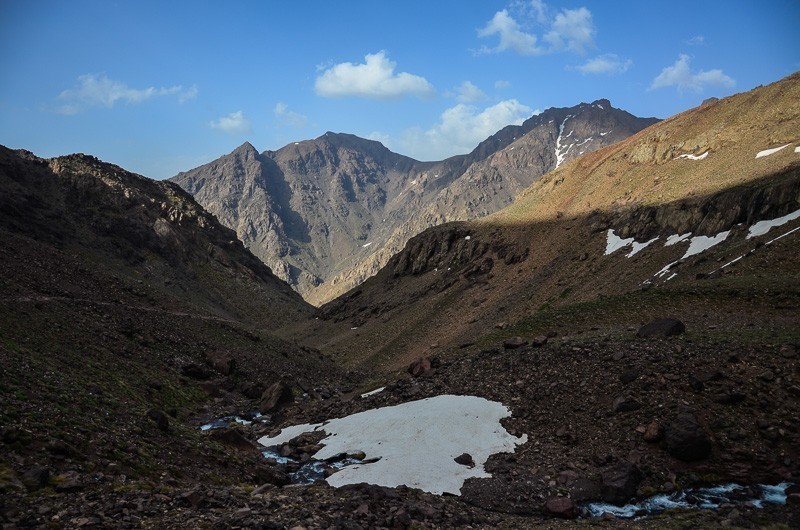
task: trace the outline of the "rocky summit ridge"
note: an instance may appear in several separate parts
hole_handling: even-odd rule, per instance
[[[507,126],[478,145],[471,153],[436,162],[420,162],[392,152],[378,142],[346,134],[328,132],[313,140],[292,143],[276,151],[257,152],[248,142],[218,160],[171,178],[237,234],[249,249],[313,304],[326,302],[377,272],[413,236],[428,227],[450,221],[472,219],[492,213],[509,204],[515,196],[543,174],[580,155],[621,140],[657,121],[652,118],[638,118],[614,107],[605,99],[569,108],[549,109],[517,126]]]

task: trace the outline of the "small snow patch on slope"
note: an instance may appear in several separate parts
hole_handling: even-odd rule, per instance
[[[700,155],[686,154],[679,155],[677,158],[679,159],[698,160],[702,160],[706,158],[710,152],[711,151],[706,151]]]
[[[381,387],[365,393],[363,393],[359,396],[362,398],[365,398],[379,393],[386,389],[384,388],[386,387]]]
[[[616,235],[614,229],[609,229],[607,233],[607,246],[604,255],[608,255],[612,253],[633,243],[634,241],[634,237],[623,239]]]
[[[757,153],[755,157],[756,159],[759,158],[771,155],[778,152],[783,149],[789,146],[791,144],[787,144],[779,147],[763,150]]]
[[[793,220],[800,218],[800,210],[798,210],[779,218],[768,220],[760,221],[752,225],[749,229],[748,235],[745,237],[748,239],[766,234],[771,228],[781,226]]]
[[[657,237],[642,243],[636,242],[633,237],[625,239],[623,239],[616,235],[613,229],[609,229],[607,235],[607,246],[604,255],[608,255],[622,248],[630,246],[631,250],[625,255],[630,258],[660,238]]]
[[[635,241],[631,242],[632,250],[625,256],[630,258],[645,248],[659,239],[660,238],[656,237],[646,242],[640,243]]]
[[[690,237],[692,233],[690,231],[689,233],[678,235],[677,234],[668,236],[664,246],[671,246],[685,240]]]
[[[571,131],[566,137],[563,136],[563,132],[565,127],[566,122],[573,116],[569,114],[562,122],[559,127],[559,134],[556,143],[555,154],[557,162],[555,168],[557,168],[563,163],[567,153],[572,146],[566,146],[562,145],[562,140],[567,138],[575,131]]]

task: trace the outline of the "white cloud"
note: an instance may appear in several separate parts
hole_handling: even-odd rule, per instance
[[[248,134],[252,132],[251,122],[244,116],[242,111],[237,111],[225,116],[221,117],[217,120],[211,121],[209,124],[211,128],[220,130],[223,132],[230,134]]]
[[[585,75],[590,74],[618,74],[627,71],[632,64],[631,59],[624,60],[615,54],[604,54],[588,60],[584,64],[577,67],[578,71]]]
[[[704,44],[704,36],[702,35],[697,35],[686,41],[686,44],[691,45],[700,45]]]
[[[178,93],[178,102],[181,104],[193,99],[197,96],[198,92],[198,88],[195,84],[188,89],[184,91]]]
[[[509,14],[507,10],[503,10],[496,13],[492,19],[484,28],[478,30],[478,37],[486,37],[498,35],[500,40],[498,44],[495,48],[482,47],[481,52],[486,53],[499,52],[511,50],[523,55],[538,55],[544,53],[543,49],[537,46],[537,39],[536,35],[522,31],[518,22]]]
[[[396,63],[388,59],[384,50],[374,54],[365,55],[365,64],[355,64],[347,62],[334,65],[326,70],[316,79],[315,88],[318,95],[326,97],[340,97],[351,96],[380,99],[396,98],[411,95],[424,98],[433,96],[435,91],[432,85],[423,77],[404,72],[394,73]]]
[[[536,20],[541,24],[545,24],[548,19],[547,14],[548,10],[548,6],[541,0],[530,0],[529,4],[529,8],[535,15]]]
[[[497,12],[485,27],[478,30],[478,37],[490,37],[496,35],[500,38],[496,47],[482,47],[478,53],[494,53],[506,51],[514,51],[523,55],[538,55],[563,51],[570,51],[582,54],[589,48],[594,47],[594,36],[596,32],[590,11],[584,7],[576,9],[563,9],[550,19],[548,6],[540,0],[533,0],[528,3],[513,2],[510,6],[513,15],[506,9]],[[534,23],[550,28],[541,39],[550,46],[539,45],[539,39],[535,33],[525,30],[526,26]]]
[[[159,88],[151,87],[140,89],[130,88],[123,82],[110,79],[106,75],[91,74],[79,75],[77,87],[62,91],[57,98],[65,102],[56,110],[61,113],[70,115],[79,113],[92,107],[101,106],[111,109],[117,101],[132,104],[140,103],[154,97],[176,95],[180,104],[197,96],[198,90],[196,86],[185,89],[180,85]]]
[[[511,85],[510,81],[504,80],[496,80],[494,84],[495,89],[500,90],[506,89],[510,87]]]
[[[288,105],[283,102],[278,102],[273,110],[274,115],[279,119],[282,124],[285,124],[295,128],[303,128],[308,122],[308,118],[303,115],[290,110],[289,110]]]
[[[649,89],[653,90],[666,87],[675,86],[679,92],[690,90],[697,93],[701,92],[706,86],[720,86],[729,88],[735,86],[735,80],[725,74],[719,69],[704,71],[692,72],[690,68],[690,57],[685,54],[680,54],[678,60],[672,65],[664,68],[660,74],[654,79]]]
[[[481,101],[487,98],[486,94],[475,85],[469,81],[463,81],[455,90],[457,100],[462,103],[471,103]]]
[[[531,108],[512,98],[481,110],[474,106],[461,103],[443,112],[438,123],[426,131],[418,128],[406,131],[402,138],[397,142],[399,149],[410,156],[420,160],[440,160],[458,154],[468,153],[481,142],[507,125],[518,125],[535,113]]]
[[[594,46],[594,36],[596,32],[593,25],[591,12],[585,6],[574,10],[565,9],[557,14],[552,24],[551,31],[544,36],[544,40],[550,43],[554,51],[565,49],[583,54],[586,48]]]

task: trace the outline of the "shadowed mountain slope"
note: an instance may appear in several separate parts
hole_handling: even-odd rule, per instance
[[[43,478],[30,491],[80,491],[94,483],[118,489],[155,480],[174,486],[208,480],[254,480],[260,465],[255,453],[235,455],[221,464],[216,455],[224,450],[215,439],[200,436],[193,418],[261,395],[268,385],[285,379],[291,388],[340,388],[345,374],[317,352],[277,338],[272,333],[283,324],[310,318],[312,308],[252,254],[223,226],[174,183],[153,181],[85,155],[73,155],[46,160],[0,146],[0,366],[2,370],[0,420],[0,491],[7,494],[27,491],[17,478],[34,469]]]
[[[225,225],[235,229],[243,243],[313,304],[328,301],[378,271],[411,237],[426,228],[452,220],[467,220],[489,214],[509,204],[517,193],[561,163],[625,138],[658,120],[635,117],[626,112],[612,108],[607,99],[570,108],[548,110],[525,121],[521,126],[508,126],[480,144],[468,155],[456,156],[440,162],[419,162],[391,152],[379,143],[344,134],[327,133],[317,139],[291,144],[277,151],[258,153],[249,143],[211,163],[178,175],[172,179],[188,191]]]
[[[490,332],[496,323],[517,321],[537,313],[538,309],[636,291],[644,286],[662,286],[674,272],[678,276],[669,284],[694,283],[694,274],[711,272],[759,244],[759,240],[747,239],[747,228],[757,222],[779,217],[798,209],[798,191],[800,88],[797,74],[779,82],[691,110],[656,125],[614,145],[586,155],[551,172],[522,193],[514,204],[492,216],[474,222],[443,225],[416,236],[371,281],[323,307],[321,314],[340,325],[331,328],[319,323],[313,335],[322,344],[339,349],[352,363],[365,360],[355,352],[372,352],[373,361],[396,368],[427,352],[430,345],[453,346]],[[731,230],[730,237],[707,252],[682,260],[690,245],[689,239],[666,246],[670,235],[712,236]],[[639,244],[660,238],[630,258],[624,257],[633,248],[605,255],[611,237],[607,230],[615,230],[613,237],[632,238]],[[789,145],[771,155],[756,157],[762,150]],[[670,264],[670,274],[655,275]],[[709,254],[723,263],[707,263]],[[778,245],[758,252],[774,252]]]

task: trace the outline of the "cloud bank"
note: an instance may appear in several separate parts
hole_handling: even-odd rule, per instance
[[[522,7],[518,4],[513,4],[514,14],[507,9],[496,12],[492,19],[482,28],[478,29],[478,36],[484,38],[496,36],[500,41],[493,47],[483,46],[478,53],[496,53],[512,51],[522,55],[540,55],[563,51],[571,51],[583,55],[587,49],[594,47],[594,37],[596,33],[591,12],[585,7],[574,9],[563,9],[550,18],[548,6],[540,0],[536,0]],[[541,39],[534,33],[524,29],[524,24],[529,22],[544,26],[547,30]]]
[[[436,124],[426,130],[418,128],[407,130],[398,142],[397,149],[418,160],[440,160],[454,155],[468,153],[481,142],[507,125],[519,125],[526,119],[535,113],[531,108],[514,99],[509,99],[483,109],[464,103],[460,103],[444,111]],[[381,137],[378,133],[374,137]]]
[[[614,54],[604,54],[588,60],[584,64],[577,67],[577,70],[584,75],[594,74],[595,75],[610,75],[623,73],[628,70],[632,63],[629,59],[625,60]]]
[[[213,129],[219,130],[227,134],[234,134],[239,135],[252,133],[252,126],[250,120],[245,117],[242,111],[237,111],[225,116],[221,117],[217,120],[211,121],[208,125]]]
[[[685,54],[680,54],[678,60],[672,65],[664,68],[660,74],[654,79],[649,89],[652,90],[673,86],[677,87],[678,92],[683,92],[688,90],[699,94],[706,86],[720,86],[728,88],[735,86],[735,80],[727,75],[720,69],[692,72],[690,68],[690,57]]]
[[[308,122],[308,118],[303,115],[290,110],[289,110],[288,105],[283,102],[278,102],[274,108],[273,113],[279,120],[280,124],[287,125],[296,128],[303,128]]]
[[[57,110],[60,114],[73,115],[94,107],[101,107],[112,108],[118,101],[128,104],[137,104],[153,98],[174,95],[180,104],[196,97],[198,90],[195,85],[186,89],[181,85],[160,88],[150,87],[140,89],[132,88],[123,82],[110,79],[106,75],[90,74],[79,75],[77,87],[60,92],[58,99],[64,102]]]
[[[433,86],[423,77],[404,72],[395,73],[396,63],[388,59],[385,51],[381,51],[375,54],[366,55],[364,64],[355,64],[348,62],[338,64],[326,70],[316,79],[315,88],[317,94],[324,97],[358,97],[374,99],[387,99],[398,98],[410,95],[422,98],[432,97],[435,93]]]

